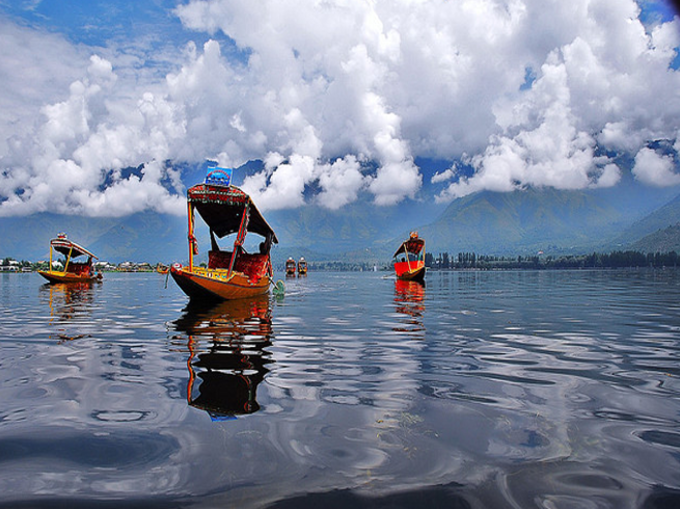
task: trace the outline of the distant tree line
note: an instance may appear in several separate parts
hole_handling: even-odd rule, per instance
[[[21,267],[30,267],[32,263],[24,260],[18,261],[17,262],[14,258],[8,257],[0,259],[0,266],[11,266],[13,261],[16,264]]]
[[[431,253],[426,253],[425,263],[428,268],[437,269],[476,269],[481,270],[504,269],[552,269],[585,268],[623,268],[632,267],[636,268],[647,267],[657,268],[670,267],[677,267],[679,257],[676,251],[651,253],[628,250],[629,251],[615,251],[608,253],[595,253],[584,255],[568,255],[556,256],[539,254],[530,256],[501,256],[483,255],[467,252],[461,252],[453,256],[448,253],[440,253],[436,256]]]
[[[515,269],[568,269],[645,268],[678,268],[679,258],[677,251],[650,253],[629,250],[581,255],[564,255],[558,256],[538,254],[529,256],[505,256],[483,255],[472,252],[460,252],[455,256],[445,252],[435,255],[426,252],[425,263],[429,269],[451,269],[458,270],[465,269],[488,270]],[[352,262],[348,261],[308,261],[309,271],[355,271],[392,270],[392,264],[381,261]],[[0,267],[6,267],[12,263],[21,268],[36,270],[48,268],[48,262],[33,263],[23,260],[16,262],[12,257],[0,258]],[[275,263],[276,270],[284,270],[284,263]]]

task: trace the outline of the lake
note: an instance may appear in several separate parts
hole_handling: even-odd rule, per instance
[[[285,279],[286,295],[205,306],[191,306],[173,281],[157,273],[112,273],[92,286],[46,285],[38,274],[0,274],[0,507],[299,508],[655,508],[680,508],[680,270],[584,271],[428,272],[425,285],[397,282],[385,272],[310,272],[307,277]]]

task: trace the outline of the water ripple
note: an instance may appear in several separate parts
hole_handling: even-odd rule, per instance
[[[31,504],[43,496],[52,503],[135,498],[149,504],[223,506],[225,500],[238,501],[239,507],[278,507],[309,501],[427,505],[435,501],[478,507],[556,507],[649,508],[676,503],[680,492],[680,402],[680,273],[673,271],[475,272],[429,272],[426,285],[400,284],[380,273],[310,273],[307,278],[286,279],[286,297],[253,299],[213,306],[188,305],[184,295],[157,275],[111,275],[100,285],[78,289],[44,285],[36,275],[0,278],[0,505]]]

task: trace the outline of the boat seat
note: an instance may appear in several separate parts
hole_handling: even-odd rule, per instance
[[[253,254],[241,253],[237,258],[234,265],[234,270],[245,274],[251,280],[258,280],[267,275],[267,255],[261,254]],[[228,269],[232,253],[229,251],[220,251],[210,250],[209,255],[208,269]]]
[[[238,258],[235,264],[235,270],[246,274],[250,280],[259,280],[267,274],[267,255],[259,254],[244,254]]]
[[[228,269],[232,253],[233,252],[228,251],[214,250],[210,250],[209,255],[208,268],[213,269]]]
[[[84,263],[70,262],[68,268],[68,272],[73,273],[79,275],[86,275],[90,273],[90,266],[88,263]]]

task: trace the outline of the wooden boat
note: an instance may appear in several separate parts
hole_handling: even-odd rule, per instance
[[[178,263],[171,265],[170,273],[180,288],[192,299],[215,300],[228,300],[250,297],[268,292],[273,273],[270,255],[271,244],[278,242],[275,233],[258,210],[249,195],[237,187],[230,185],[231,170],[216,168],[208,174],[204,183],[193,186],[187,190],[188,215],[189,265],[184,267]],[[198,242],[194,235],[194,220],[196,211],[210,228],[211,245],[207,267],[194,266],[194,257],[198,252]],[[259,244],[259,252],[250,254],[245,250],[244,243],[249,232],[262,236],[264,240]],[[236,233],[232,251],[221,250],[215,238],[221,238]]]
[[[306,275],[307,273],[307,263],[303,256],[301,258],[298,263],[297,268],[299,276],[300,275]]]
[[[425,271],[426,271],[424,259],[425,255],[425,240],[419,237],[417,232],[411,232],[409,239],[403,242],[394,254],[394,267],[397,278],[401,280],[416,281],[424,281]]]
[[[289,257],[286,262],[285,267],[285,271],[287,276],[294,276],[296,271],[296,264],[293,258]]]
[[[169,267],[163,264],[161,264],[159,263],[156,267],[156,272],[157,272],[161,274],[167,274],[169,270]]]
[[[45,271],[37,271],[51,283],[78,283],[95,281],[103,278],[102,275],[94,270],[93,265],[93,259],[98,259],[95,255],[83,247],[67,239],[66,234],[60,233],[57,238],[50,240],[50,261],[49,269]],[[63,270],[54,270],[53,266],[54,252],[65,255],[66,259]],[[87,257],[86,261],[72,261],[75,259],[83,256]]]

